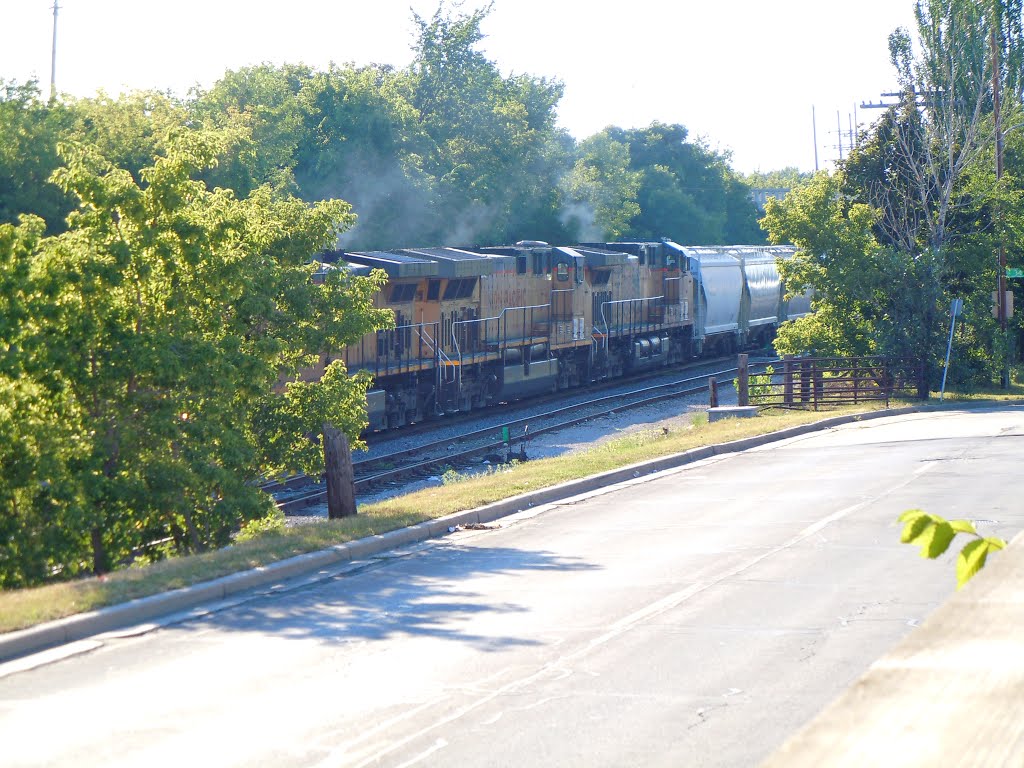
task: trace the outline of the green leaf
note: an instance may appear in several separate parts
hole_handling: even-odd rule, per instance
[[[956,534],[951,525],[943,520],[939,522],[934,522],[920,538],[919,542],[921,546],[921,556],[926,558],[933,559],[938,557],[946,551]]]
[[[927,513],[919,509],[911,509],[903,512],[898,518],[898,522],[909,522],[921,517],[928,517]]]
[[[971,527],[966,521],[956,521],[957,527],[940,516],[929,514],[917,509],[906,511],[899,516],[899,521],[906,523],[901,535],[901,542],[917,544],[921,546],[921,557],[936,558],[945,552],[958,530],[965,530],[964,525]]]
[[[961,588],[984,566],[989,552],[992,548],[989,541],[985,539],[977,539],[969,542],[962,548],[957,559],[956,569],[957,577],[957,589]]]
[[[901,537],[901,543],[912,543],[920,537],[933,523],[930,516],[922,514],[909,520],[904,527]]]
[[[956,533],[965,533],[973,535],[978,535],[978,534],[973,524],[967,520],[954,520],[949,522]]]

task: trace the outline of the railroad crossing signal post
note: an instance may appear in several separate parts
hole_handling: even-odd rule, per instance
[[[1014,296],[1013,291],[1009,286],[1008,281],[1012,279],[1024,279],[1024,268],[1007,268],[1005,272],[1005,282],[1007,282],[1007,288],[1004,297],[1004,306],[1007,312],[1006,317],[1010,319],[1013,315],[1014,303]],[[1008,378],[1010,365],[1009,359],[1013,356],[1013,349],[1014,345],[1011,340],[1011,337],[1008,333],[1006,337],[1008,345],[1006,369]],[[1006,383],[1009,384],[1009,379]]]
[[[951,324],[943,373],[942,383],[940,390],[940,403],[943,399],[951,352],[951,346],[955,327],[956,319],[962,312],[963,303],[961,299],[953,299],[951,303]]]

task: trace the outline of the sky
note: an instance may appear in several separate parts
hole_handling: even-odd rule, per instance
[[[912,27],[913,0],[774,0],[631,0],[626,3],[583,3],[578,0],[493,0],[493,8],[481,27],[486,36],[478,48],[506,74],[524,74],[562,81],[566,92],[558,108],[559,124],[580,140],[608,126],[645,127],[654,121],[682,124],[716,150],[731,153],[733,167],[744,173],[794,167],[811,170],[824,167],[848,149],[851,124],[870,124],[881,112],[860,107],[897,87],[886,47],[888,36],[897,26]],[[409,65],[415,38],[414,12],[427,19],[438,9],[438,0],[299,0],[269,3],[257,0],[60,0],[57,29],[57,91],[80,97],[151,87],[184,95],[191,86],[209,87],[226,71],[261,63],[302,63],[318,68],[334,63]],[[49,91],[54,0],[0,0],[0,80],[23,82],[34,76]],[[446,5],[468,13],[484,5],[485,0]]]

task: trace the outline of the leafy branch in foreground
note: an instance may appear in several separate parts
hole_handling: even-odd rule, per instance
[[[905,523],[901,536],[901,542],[921,546],[921,557],[934,559],[946,552],[956,535],[962,533],[975,537],[962,548],[957,559],[957,589],[961,588],[983,567],[990,552],[1004,549],[1008,542],[998,537],[982,537],[969,520],[956,520],[948,521],[939,516],[930,514],[918,509],[904,511],[899,517],[897,521]]]

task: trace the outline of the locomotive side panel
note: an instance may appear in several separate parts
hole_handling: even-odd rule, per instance
[[[561,384],[559,361],[553,352],[557,323],[555,311],[563,306],[553,302],[552,284],[555,258],[554,249],[545,243],[530,241],[511,246],[481,249],[493,259],[504,259],[509,266],[508,270],[493,275],[493,283],[482,301],[481,309],[488,316],[487,335],[501,356],[501,365],[497,372],[500,400],[510,400],[556,390]]]

